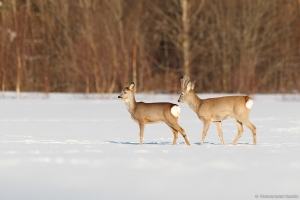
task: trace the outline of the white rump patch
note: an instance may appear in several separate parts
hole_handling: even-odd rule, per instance
[[[250,99],[246,102],[246,107],[249,109],[251,109],[253,105],[253,101],[254,100]]]
[[[171,110],[171,114],[179,119],[180,115],[180,111],[181,111],[180,107],[177,105],[176,105],[172,107]]]

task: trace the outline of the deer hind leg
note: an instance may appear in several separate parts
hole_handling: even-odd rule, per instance
[[[210,122],[203,122],[204,128],[203,126],[202,139],[200,145],[203,145],[206,135],[210,125]]]
[[[234,120],[236,120],[236,124],[238,129],[238,133],[235,139],[232,144],[235,145],[237,144],[237,142],[241,136],[244,131],[243,129],[243,125],[242,122],[236,119]]]
[[[183,128],[180,126],[179,125],[177,122],[176,120],[176,122],[172,122],[168,121],[169,122],[166,122],[169,127],[170,125],[171,129],[177,130],[175,131],[180,132],[183,137],[184,138],[187,145],[191,145],[190,144],[189,140]],[[175,138],[174,139],[175,141]]]
[[[144,132],[145,124],[143,123],[139,123],[140,131],[140,145],[142,145],[143,135],[144,137]]]
[[[216,124],[218,130],[218,134],[222,145],[224,145],[223,135],[222,130],[222,125],[221,121],[217,121],[213,122]]]
[[[246,126],[252,131],[253,137],[253,145],[254,145],[258,144],[256,142],[256,128],[249,120],[249,119],[246,120],[242,122],[246,125],[244,126]]]
[[[178,131],[171,127],[170,128],[172,131],[174,135],[174,137],[172,145],[175,145],[178,137]]]

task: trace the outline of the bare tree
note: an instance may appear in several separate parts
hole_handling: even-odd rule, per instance
[[[125,16],[124,9],[124,4],[126,4],[126,1],[122,0],[106,0],[105,2],[108,7],[112,13],[115,21],[116,21],[117,24],[116,27],[118,31],[119,39],[121,47],[122,56],[123,64],[125,68],[123,72],[123,81],[124,83],[128,82],[129,78],[128,74],[130,67],[129,55],[128,51],[126,47],[125,41],[124,24],[124,14]]]
[[[177,48],[180,53],[180,57],[183,73],[186,75],[190,75],[192,66],[191,65],[193,61],[199,54],[199,49],[200,43],[199,38],[201,30],[198,26],[199,15],[201,14],[204,4],[205,0],[197,1],[189,0],[185,0],[179,1],[173,0],[171,1],[167,1],[164,10],[158,5],[153,4],[154,11],[158,13],[160,16],[159,20],[157,20],[158,27],[162,30],[163,33],[172,44]]]
[[[109,96],[109,98],[112,98],[112,94],[116,84],[117,78],[117,70],[119,69],[120,65],[118,53],[117,46],[118,46],[115,40],[116,36],[115,38],[116,33],[113,28],[113,27],[109,26],[112,25],[109,21],[105,20],[106,21],[103,21],[108,38],[109,43],[111,47],[112,53],[112,57],[113,73],[112,78],[110,81],[110,85],[108,90]]]
[[[96,46],[95,40],[93,35],[92,22],[92,10],[93,4],[92,6],[92,1],[88,1],[80,0],[80,6],[83,12],[84,21],[84,25],[81,28],[82,34],[86,39],[89,45],[93,56],[92,61],[94,75],[95,81],[95,85],[96,91],[99,95],[100,94],[99,77],[99,73],[98,64],[99,66],[98,59],[98,50]]]
[[[20,98],[21,78],[22,69],[23,65],[23,58],[22,60],[23,54],[23,44],[25,32],[26,14],[26,9],[25,5],[21,5],[19,13],[17,10],[17,5],[16,0],[12,0],[11,3],[12,6],[11,7],[13,13],[13,17],[14,29],[15,29],[17,34],[16,37],[16,44],[17,66],[16,85],[16,94],[18,99]],[[28,2],[27,0],[26,3]]]
[[[184,75],[189,75],[198,82],[197,92],[238,92],[245,93],[268,92],[299,92],[300,84],[299,77],[300,55],[300,5],[298,0],[279,0],[275,1],[255,0],[170,0],[166,1],[114,0],[97,1],[87,0],[64,1],[44,0],[4,0],[0,10],[0,62],[2,95],[9,90],[15,90],[18,98],[21,91],[32,91],[51,92],[85,92],[87,98],[90,93],[103,94],[108,92],[112,98],[111,94],[120,90],[125,83],[132,80],[137,81],[136,91],[178,93],[179,86],[177,80]]]
[[[6,82],[6,69],[5,64],[6,62],[5,57],[6,59],[5,52],[6,52],[5,50],[6,46],[4,42],[3,41],[7,40],[8,37],[6,36],[8,35],[7,30],[7,26],[6,22],[8,22],[3,18],[8,14],[7,10],[3,10],[2,12],[1,10],[1,22],[2,26],[0,30],[1,30],[1,41],[2,39],[1,46],[1,62],[0,60],[1,68],[1,76],[2,80],[1,83],[2,97],[4,97]]]

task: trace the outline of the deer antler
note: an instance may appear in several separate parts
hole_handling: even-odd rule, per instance
[[[181,80],[180,78],[181,82],[181,87],[182,89],[186,88],[186,87],[188,84],[190,80],[190,77],[188,76],[184,76]]]

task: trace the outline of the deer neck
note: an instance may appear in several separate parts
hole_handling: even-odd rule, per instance
[[[191,92],[190,97],[187,102],[191,109],[195,111],[196,113],[201,103],[201,99],[193,92]]]
[[[131,98],[125,101],[126,107],[130,114],[131,112],[131,115],[134,111],[136,107],[136,102],[134,94],[133,96],[132,94]]]

